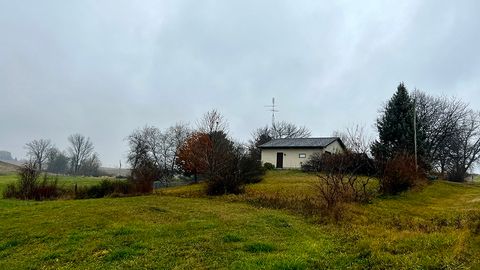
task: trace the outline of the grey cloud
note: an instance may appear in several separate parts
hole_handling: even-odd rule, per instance
[[[389,98],[401,80],[411,89],[417,87],[434,94],[455,95],[469,101],[474,108],[479,108],[479,34],[480,18],[476,14],[480,4],[476,1],[318,1],[52,1],[4,1],[0,3],[0,73],[1,118],[0,149],[11,150],[18,158],[24,155],[23,143],[35,138],[51,138],[59,147],[64,148],[68,134],[79,132],[91,137],[104,163],[112,166],[125,157],[126,145],[124,138],[134,129],[148,123],[164,128],[178,121],[194,122],[205,111],[215,107],[225,114],[233,137],[246,141],[253,129],[269,123],[271,117],[264,107],[275,95],[281,108],[277,118],[307,125],[318,137],[354,123],[361,123],[371,126],[382,102]]]

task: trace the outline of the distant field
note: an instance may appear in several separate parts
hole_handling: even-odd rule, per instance
[[[124,176],[126,177],[130,175],[130,169],[108,168],[110,167],[100,167],[100,171],[109,175],[116,176]]]
[[[286,210],[275,210],[253,206],[243,201],[241,196],[206,197],[200,193],[201,184],[166,189],[158,195],[124,198],[38,202],[29,202],[0,199],[0,269],[22,269],[31,268],[54,269],[151,269],[156,268],[179,269],[330,269],[467,269],[480,267],[480,186],[476,184],[462,184],[437,181],[423,190],[392,197],[379,198],[366,205],[350,205],[346,219],[339,223],[319,223]],[[268,173],[264,182],[247,186],[247,192],[285,192],[314,194],[311,188],[316,180],[315,176],[293,171],[276,171]],[[90,184],[97,180],[89,179],[84,184]]]

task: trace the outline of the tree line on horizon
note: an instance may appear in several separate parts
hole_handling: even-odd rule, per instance
[[[57,174],[66,174],[90,176],[99,176],[101,163],[98,155],[94,150],[94,146],[91,140],[83,135],[77,133],[69,136],[68,139],[68,146],[66,150],[62,151],[55,146],[49,139],[36,139],[25,144],[25,148],[27,151],[28,162],[39,171],[44,171]]]

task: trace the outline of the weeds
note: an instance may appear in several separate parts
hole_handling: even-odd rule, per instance
[[[279,192],[272,193],[256,191],[257,192],[250,192],[245,195],[243,199],[253,205],[261,207],[266,207],[276,209],[287,209],[305,216],[313,216],[318,215],[322,212],[320,200],[308,195],[294,194],[287,194]]]
[[[4,198],[13,198],[27,200],[42,200],[55,199],[61,197],[66,191],[58,186],[58,179],[50,179],[46,173],[41,180],[39,180],[40,172],[38,172],[33,164],[28,163],[20,168],[18,172],[19,179],[17,182],[13,183],[7,185],[3,195]]]
[[[245,246],[245,250],[252,253],[273,252],[275,250],[275,248],[272,244],[266,243],[253,243]]]
[[[113,197],[124,196],[128,195],[135,194],[135,190],[133,185],[127,181],[121,180],[115,180],[103,179],[100,184],[87,187],[79,187],[73,196],[77,199],[100,198],[109,196]]]

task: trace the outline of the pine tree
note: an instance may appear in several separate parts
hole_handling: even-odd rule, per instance
[[[379,138],[372,146],[372,153],[377,160],[387,160],[392,158],[398,154],[407,154],[414,155],[415,151],[414,150],[414,103],[403,83],[400,83],[396,92],[386,105],[380,116],[377,120],[376,126],[379,134]],[[422,152],[424,137],[421,133],[419,127],[422,123],[417,123],[417,151],[420,157]]]

